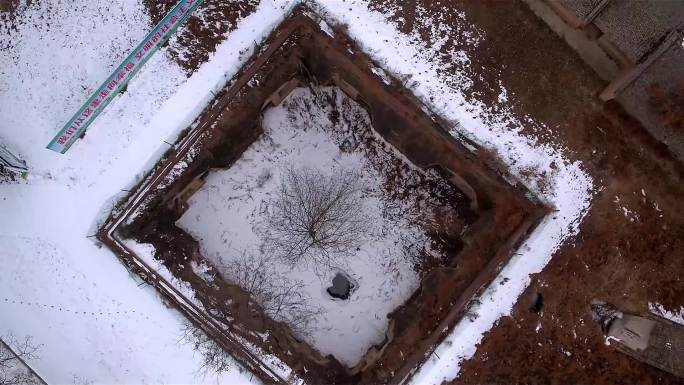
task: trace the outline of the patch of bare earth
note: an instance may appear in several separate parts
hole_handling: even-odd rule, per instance
[[[468,98],[486,103],[493,112],[503,107],[499,97],[505,88],[509,107],[518,118],[528,122],[525,131],[531,138],[564,150],[570,159],[582,161],[584,168],[601,187],[577,237],[563,246],[543,271],[536,275],[509,317],[504,317],[484,338],[473,358],[463,363],[460,375],[454,382],[461,384],[626,384],[681,384],[682,380],[633,359],[606,346],[597,325],[591,320],[588,305],[593,298],[604,299],[628,310],[646,312],[649,302],[658,302],[672,310],[684,305],[684,217],[682,168],[661,145],[649,137],[641,126],[614,103],[602,103],[595,97],[605,84],[586,67],[575,53],[521,2],[452,2],[426,1],[397,4],[381,1],[374,6],[392,14],[391,19],[403,32],[419,34],[428,46],[436,43],[433,25],[452,28],[442,46],[442,74],[454,80],[454,85],[465,89]],[[540,313],[530,312],[531,297],[538,292],[542,294],[545,305]],[[467,63],[450,59],[460,49],[471,59]],[[470,85],[458,84],[459,72],[467,74],[472,81]],[[468,36],[480,38],[478,43],[468,40]],[[431,23],[424,22],[425,17],[434,19]]]
[[[168,51],[172,58],[188,72],[191,73],[209,59],[210,54],[214,52],[218,44],[222,41],[228,33],[235,29],[237,21],[253,12],[258,2],[257,0],[234,1],[212,0],[205,0],[197,9],[172,39],[171,45]],[[144,0],[144,4],[151,18],[152,25],[158,23],[178,1],[175,0]]]
[[[11,34],[16,28],[16,20],[23,9],[30,5],[31,0],[0,0],[0,33]],[[1,51],[4,47],[0,47]]]
[[[19,0],[0,0],[0,12],[6,12],[11,13],[16,10],[19,4]]]

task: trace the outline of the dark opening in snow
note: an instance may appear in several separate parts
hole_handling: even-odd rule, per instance
[[[338,272],[334,277],[332,281],[332,286],[326,289],[327,293],[334,298],[345,300],[348,298],[351,292],[355,287],[349,278],[345,274]]]
[[[543,309],[544,305],[544,301],[543,297],[541,293],[537,292],[532,296],[532,300],[529,307],[529,310],[534,313],[540,313]]]

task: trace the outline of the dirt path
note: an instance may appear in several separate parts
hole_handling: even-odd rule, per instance
[[[463,49],[472,61],[466,66],[454,61],[445,65],[446,71],[456,78],[458,71],[465,71],[474,81],[468,93],[471,98],[485,102],[496,109],[502,88],[506,88],[509,102],[519,117],[529,116],[538,122],[527,127],[527,133],[541,142],[567,147],[570,158],[582,161],[586,169],[602,187],[574,242],[569,242],[557,253],[544,271],[537,275],[514,309],[512,317],[506,317],[485,337],[474,358],[464,363],[460,377],[455,383],[473,384],[480,383],[558,383],[569,384],[682,383],[680,379],[636,361],[607,347],[589,314],[588,303],[594,298],[600,298],[634,311],[646,311],[649,302],[660,302],[669,310],[684,305],[684,254],[684,214],[681,164],[672,161],[665,148],[648,137],[638,123],[626,116],[617,105],[600,103],[595,96],[604,85],[557,36],[552,33],[524,4],[511,2],[470,2],[458,4],[448,12],[439,2],[428,1],[421,5],[406,5],[395,13],[395,22],[406,32],[416,31],[428,37],[426,23],[417,23],[415,14],[426,14],[455,28],[472,23],[481,43],[473,44],[455,37],[442,50]],[[528,309],[534,293],[543,294],[543,311],[535,314]]]

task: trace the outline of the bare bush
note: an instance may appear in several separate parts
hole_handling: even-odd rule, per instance
[[[34,343],[31,337],[27,336],[22,340],[17,339],[13,335],[9,335],[0,340],[0,385],[43,385],[44,383],[40,378],[36,376],[26,364],[26,360],[36,359],[40,347]],[[12,350],[8,347],[12,345]]]
[[[310,333],[312,324],[321,309],[311,304],[310,298],[303,293],[303,281],[293,281],[286,278],[277,272],[273,263],[267,257],[244,254],[240,258],[228,263],[221,262],[222,268],[232,282],[251,294],[269,316],[275,320],[286,322],[297,333],[301,335]]]
[[[185,341],[191,343],[195,352],[199,354],[201,358],[201,365],[197,372],[204,377],[211,373],[221,374],[229,371],[232,365],[233,360],[228,353],[205,333],[204,331],[188,321],[186,321],[182,330],[181,341]]]
[[[348,171],[341,171],[325,174],[315,169],[305,168],[296,169],[288,168],[283,173],[277,195],[271,205],[267,225],[268,233],[266,241],[268,249],[274,254],[292,265],[303,263],[313,263],[314,267],[329,266],[336,263],[338,257],[350,255],[359,245],[367,228],[367,219],[364,214],[362,195],[362,185],[359,173]]]
[[[219,257],[219,263],[223,272],[227,273],[229,280],[241,287],[244,290],[257,296],[269,289],[271,285],[270,278],[272,267],[267,258],[261,256],[256,257],[244,252],[242,256],[229,262],[225,262],[222,257]]]

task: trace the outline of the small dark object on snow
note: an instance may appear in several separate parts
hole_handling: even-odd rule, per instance
[[[543,297],[541,293],[537,292],[533,296],[531,304],[529,308],[530,311],[534,313],[538,313],[542,311],[544,304]]]
[[[352,284],[348,278],[343,274],[338,272],[335,276],[332,281],[332,286],[326,289],[329,295],[335,298],[345,300],[348,298],[352,288]]]

